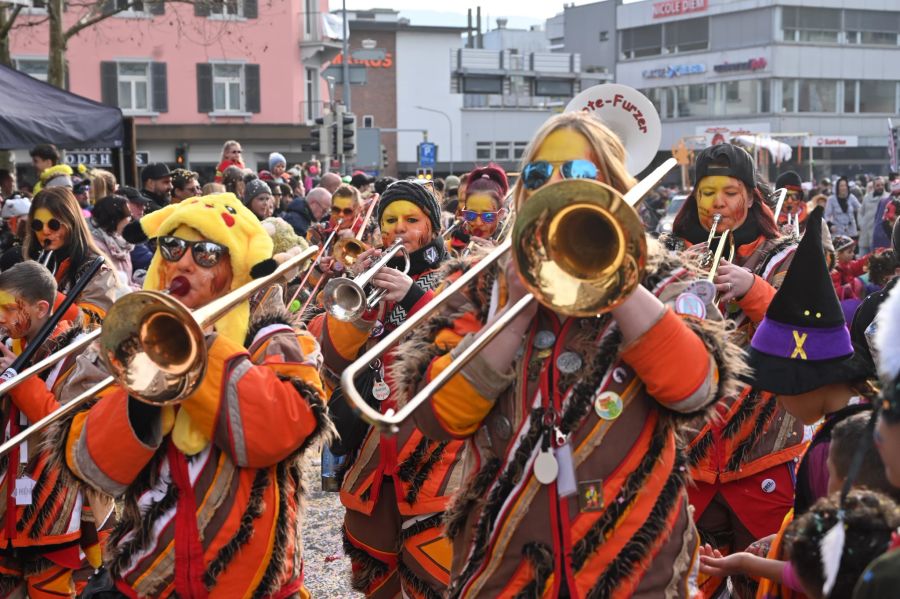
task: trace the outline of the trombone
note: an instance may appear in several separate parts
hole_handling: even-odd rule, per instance
[[[395,256],[399,253],[404,256],[404,267],[401,271],[405,274],[409,272],[410,264],[409,253],[403,245],[403,240],[398,237],[392,245],[387,249],[377,262],[366,271],[352,279],[344,277],[331,279],[326,285],[323,291],[323,304],[329,314],[342,321],[351,321],[361,317],[365,311],[376,306],[388,291],[384,289],[379,289],[366,296],[366,288],[374,275],[385,266]]]
[[[159,406],[177,403],[194,391],[203,379],[207,365],[204,329],[213,324],[237,305],[259,290],[277,281],[317,252],[318,246],[312,246],[288,260],[267,276],[251,281],[205,306],[192,311],[166,293],[157,291],[138,291],[120,298],[109,310],[102,326],[74,343],[40,361],[0,386],[0,394],[5,393],[31,376],[39,373],[61,360],[84,349],[99,338],[101,360],[111,374],[83,393],[0,445],[0,457],[31,436],[76,410],[111,385],[118,383],[133,397],[146,403]]]
[[[444,290],[423,309],[412,315],[344,370],[340,380],[345,393],[361,417],[383,432],[395,434],[401,424],[424,402],[439,389],[535,299],[563,314],[574,316],[594,316],[608,311],[623,301],[639,283],[646,259],[646,241],[642,223],[634,207],[678,163],[671,157],[623,196],[605,184],[585,179],[569,179],[547,186],[534,193],[519,211],[512,235]],[[511,250],[521,277],[530,291],[488,327],[439,374],[397,411],[390,409],[384,414],[368,405],[355,386],[355,377],[471,282]]]

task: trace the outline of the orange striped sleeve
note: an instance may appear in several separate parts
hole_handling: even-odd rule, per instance
[[[752,323],[757,324],[761,322],[775,294],[776,290],[772,285],[757,275],[754,275],[754,282],[747,294],[737,302],[744,313],[750,319]]]
[[[682,412],[695,411],[712,399],[718,383],[718,370],[703,341],[668,307],[661,319],[639,338],[628,345],[622,354],[623,359],[633,368],[646,387],[648,393],[668,408]]]

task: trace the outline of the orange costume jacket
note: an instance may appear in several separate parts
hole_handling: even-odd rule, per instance
[[[703,412],[716,398],[734,386],[732,367],[739,367],[738,349],[729,342],[721,323],[679,317],[669,309],[644,335],[625,347],[612,317],[560,319],[554,312],[540,308],[510,372],[496,372],[479,355],[415,413],[422,430],[437,439],[466,440],[465,481],[447,518],[447,533],[454,543],[450,597],[558,596],[564,587],[570,597],[691,597],[698,537],[688,510],[684,453],[676,434],[677,421]],[[440,315],[398,351],[412,365],[426,359],[427,381],[443,370],[486,321],[492,286],[489,281],[468,294],[470,302],[448,318]],[[673,261],[664,265],[657,254],[643,283],[666,301],[673,300],[687,284],[688,271]],[[534,465],[543,451],[555,451],[561,471],[552,483],[542,485],[534,474]],[[565,476],[564,454],[570,455],[571,477]]]
[[[45,556],[64,567],[74,569],[81,565],[80,548],[82,511],[84,500],[80,487],[69,473],[56,462],[53,453],[44,448],[42,435],[37,435],[15,448],[4,461],[0,483],[0,511],[3,515],[3,523],[0,527],[0,545],[4,550],[10,548],[37,547],[46,548]],[[75,360],[71,357],[49,372],[45,380],[35,375],[8,392],[11,402],[5,402],[3,414],[5,434],[12,436],[57,409],[59,405],[50,389],[59,387]],[[34,357],[38,360],[64,347],[82,332],[80,327],[71,323],[79,318],[79,310],[73,305]],[[24,346],[16,340],[13,344],[14,353],[21,353]],[[22,481],[29,481],[34,485],[30,493]],[[17,485],[20,498],[16,499]]]
[[[738,394],[720,399],[716,406],[716,417],[706,422],[692,424],[686,431],[692,438],[688,450],[688,462],[693,480],[702,484],[691,489],[691,502],[696,508],[696,518],[701,515],[718,490],[723,490],[727,500],[740,510],[741,506],[750,509],[746,502],[747,494],[738,488],[725,490],[718,485],[747,479],[775,466],[796,461],[803,452],[803,425],[784,411],[772,394],[744,387]],[[797,243],[791,239],[767,240],[762,236],[754,242],[740,246],[733,262],[754,272],[754,283],[743,298],[726,306],[723,312],[737,325],[736,340],[742,347],[747,347],[757,324],[761,321],[791,262]],[[752,532],[762,535],[775,531],[756,531],[758,519],[748,518],[745,523]],[[779,493],[784,492],[789,494],[787,489],[779,489]]]
[[[380,488],[385,478],[393,479],[400,515],[409,516],[445,511],[459,478],[461,442],[440,442],[429,439],[410,420],[401,425],[398,435],[383,435],[370,427],[355,459],[346,470],[340,493],[341,501],[346,508],[370,515],[378,499]],[[326,370],[332,373],[332,380],[336,380],[345,367],[353,361],[370,339],[373,328],[383,321],[385,330],[391,330],[428,303],[435,295],[435,290],[444,279],[444,270],[427,270],[413,278],[424,292],[413,298],[414,303],[406,306],[381,303],[378,314],[373,313],[355,322],[341,322],[329,315],[325,316],[321,339]],[[391,395],[379,404],[382,411],[395,406],[397,393],[395,381],[398,371],[391,366],[396,355],[392,352],[384,358],[385,381],[391,388]]]
[[[215,333],[207,338],[209,361],[207,371],[198,389],[175,408],[157,408],[129,399],[122,388],[113,387],[88,408],[61,422],[54,431],[53,448],[74,475],[109,494],[122,497],[121,515],[107,546],[106,563],[119,590],[130,597],[203,596],[179,587],[179,569],[192,559],[203,567],[192,573],[191,584],[201,585],[210,597],[284,597],[295,594],[307,596],[302,586],[303,570],[300,547],[302,456],[309,444],[330,430],[318,373],[320,354],[315,339],[281,319],[254,323],[247,338],[247,348]],[[93,351],[81,356],[63,395],[105,376]],[[176,410],[186,410],[201,437],[199,451],[187,456],[178,446],[179,432]],[[175,542],[192,521],[199,532],[199,547]],[[185,513],[182,506],[193,504],[195,513]],[[194,493],[182,495],[188,483]]]

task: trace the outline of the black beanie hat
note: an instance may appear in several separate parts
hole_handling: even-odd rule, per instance
[[[794,191],[798,191],[802,189],[802,181],[800,175],[794,171],[788,171],[780,175],[776,180],[775,187],[779,189],[782,188],[786,188]]]
[[[407,200],[418,206],[429,218],[434,234],[439,234],[441,230],[441,223],[440,218],[441,210],[433,194],[422,184],[404,180],[395,182],[387,187],[379,199],[377,219],[380,224],[385,210],[390,203],[400,200]]]
[[[695,163],[695,172],[694,187],[696,188],[700,181],[707,176],[727,176],[742,180],[750,191],[756,186],[755,175],[755,168],[752,158],[743,148],[727,143],[721,143],[706,148],[698,153]],[[727,166],[719,166],[719,163],[725,163]]]

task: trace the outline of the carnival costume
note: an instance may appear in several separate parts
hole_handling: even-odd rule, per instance
[[[121,515],[106,547],[106,565],[117,591],[128,597],[271,597],[308,596],[302,584],[301,531],[302,459],[307,446],[330,432],[319,376],[320,354],[315,340],[278,314],[250,322],[248,302],[243,301],[216,323],[216,332],[207,335],[208,367],[198,389],[177,406],[156,407],[132,399],[118,386],[101,395],[91,406],[55,424],[49,436],[58,460],[84,482],[122,499]],[[187,200],[152,213],[125,230],[130,242],[145,236],[164,236],[186,227],[229,249],[234,289],[272,270],[272,242],[256,217],[230,193]],[[104,377],[95,350],[80,356],[71,380],[80,383]],[[163,267],[158,249],[145,280],[146,289],[158,288]],[[61,400],[74,393],[68,384]]]

